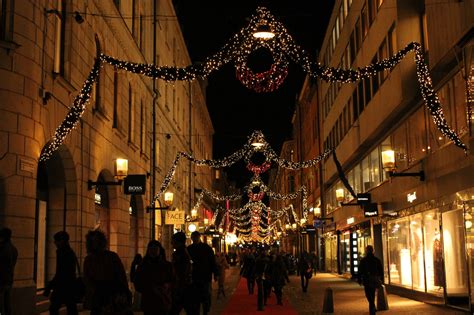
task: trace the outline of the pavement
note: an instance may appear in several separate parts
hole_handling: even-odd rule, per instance
[[[322,314],[325,290],[329,287],[333,289],[334,314],[369,314],[368,305],[363,288],[355,282],[342,277],[327,273],[319,273],[310,280],[307,294],[302,292],[300,278],[296,276],[290,276],[290,284],[285,286],[284,293],[290,302],[300,315],[305,315]],[[389,310],[377,312],[377,314],[389,315],[390,314],[402,314],[406,315],[415,314],[468,314],[466,313],[442,306],[431,305],[392,294],[388,294],[388,298]]]

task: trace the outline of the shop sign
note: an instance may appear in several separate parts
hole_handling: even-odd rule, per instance
[[[331,223],[324,225],[324,232],[326,232],[335,231],[336,229],[336,222],[331,222]]]
[[[146,189],[146,175],[142,175],[141,174],[137,175],[129,175],[125,178],[124,183],[124,193],[127,194],[132,194],[141,195],[145,193]]]
[[[377,203],[370,203],[363,206],[364,213],[364,217],[377,217],[378,215],[378,208]]]
[[[417,199],[416,192],[415,190],[413,193],[408,193],[407,196],[407,201],[410,203],[412,203]]]
[[[347,224],[349,225],[354,223],[355,222],[355,218],[354,217],[351,217],[347,218]]]
[[[183,210],[177,210],[175,211],[166,211],[165,214],[166,215],[165,220],[165,224],[172,225],[180,225],[185,223],[185,211]]]
[[[370,204],[371,202],[371,194],[369,193],[358,193],[357,196],[357,203],[360,205]]]

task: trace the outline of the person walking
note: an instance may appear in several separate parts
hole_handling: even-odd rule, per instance
[[[271,270],[271,279],[275,294],[277,298],[277,305],[283,305],[282,300],[283,288],[285,284],[290,282],[287,271],[283,256],[278,254],[279,255],[275,255],[271,265],[272,265]]]
[[[108,315],[133,314],[131,307],[131,296],[124,267],[119,257],[116,253],[106,249],[107,241],[104,233],[98,230],[92,230],[87,233],[86,238],[86,243],[87,255],[84,261],[84,281],[86,288],[86,293],[84,303],[85,308],[91,310],[91,315]]]
[[[366,297],[368,301],[369,305],[369,311],[370,315],[374,315],[376,313],[375,298],[375,294],[376,290],[382,285],[383,281],[383,267],[381,261],[374,254],[374,250],[372,245],[367,245],[365,252],[365,257],[361,259],[359,266],[359,277],[358,281],[361,286],[363,284]]]
[[[161,243],[155,240],[148,242],[147,251],[142,264],[138,266],[135,276],[135,288],[142,294],[141,305],[141,309],[144,313],[144,315],[152,315],[157,314],[164,315],[168,315],[171,310],[172,304],[172,296],[171,289],[174,279],[173,275],[172,264],[166,260]]]
[[[134,311],[140,309],[141,301],[141,293],[137,290],[136,289],[135,281],[136,277],[136,272],[138,268],[142,263],[143,262],[143,258],[141,254],[137,253],[134,258],[131,264],[130,273],[130,282],[134,283],[135,291],[133,297],[133,307],[132,307]]]
[[[0,229],[0,314],[5,315],[12,315],[11,298],[11,292],[13,284],[14,275],[14,271],[17,260],[18,254],[16,247],[12,244],[11,239],[12,232],[9,228],[3,227],[5,228]]]
[[[213,250],[208,244],[201,242],[199,231],[194,231],[191,235],[192,244],[187,247],[188,251],[193,263],[192,274],[193,287],[197,295],[197,302],[199,313],[202,305],[203,313],[205,315],[209,313],[211,304],[211,291],[212,273],[217,277],[218,275],[217,267]]]
[[[258,256],[255,261],[255,275],[257,286],[257,311],[264,311],[265,299],[264,286],[265,274],[268,262],[268,259],[264,250],[261,250]]]
[[[312,276],[313,271],[312,270],[308,255],[306,251],[303,251],[300,256],[298,262],[298,270],[300,277],[301,280],[302,292],[306,294],[309,283],[309,280]]]
[[[216,256],[216,261],[218,272],[218,286],[217,299],[219,299],[221,293],[225,298],[225,293],[224,286],[226,275],[226,269],[229,269],[229,265],[225,256],[224,253],[217,253]]]
[[[245,256],[245,257],[242,261],[242,265],[241,269],[240,274],[242,277],[246,278],[247,282],[247,286],[249,294],[250,295],[254,293],[255,279],[255,257],[253,253],[249,251]]]
[[[185,246],[186,236],[184,232],[178,232],[172,235],[172,245],[175,250],[172,255],[172,265],[175,278],[172,292],[173,300],[171,312],[172,315],[179,315],[182,309],[185,309],[186,314],[191,315],[199,314],[193,298],[192,285],[192,263],[191,258]]]
[[[50,298],[49,314],[54,315],[59,314],[59,310],[62,305],[66,305],[68,315],[74,315],[78,314],[75,298],[76,272],[76,267],[79,272],[79,264],[76,256],[69,243],[69,234],[65,231],[59,231],[54,236],[54,242],[56,246],[56,274],[46,287],[43,293],[43,295]],[[50,296],[51,290],[53,291]]]

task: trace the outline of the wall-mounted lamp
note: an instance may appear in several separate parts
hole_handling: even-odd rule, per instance
[[[269,25],[265,23],[262,23],[258,25],[253,35],[254,38],[263,40],[267,40],[271,39],[275,37],[275,34],[271,29]]]
[[[422,170],[418,172],[414,172],[396,173],[395,154],[394,150],[388,149],[383,151],[382,152],[382,162],[384,170],[385,170],[390,177],[420,177],[420,181],[424,181],[425,179],[425,174],[423,170]]]
[[[96,181],[88,180],[88,190],[92,190],[94,186],[104,186],[121,185],[128,173],[128,160],[119,158],[115,160],[115,173],[114,178],[118,179],[116,180],[118,181],[102,181],[100,182]]]
[[[174,194],[171,192],[167,191],[164,195],[164,200],[165,204],[169,207],[173,204]]]

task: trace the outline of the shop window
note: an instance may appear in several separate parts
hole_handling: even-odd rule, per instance
[[[380,152],[382,152],[385,150],[391,149],[392,147],[391,143],[391,139],[392,138],[388,137],[381,143],[380,148]],[[381,180],[384,181],[388,179],[389,179],[389,175],[388,177],[386,173],[382,168],[381,175]]]
[[[412,274],[412,281],[414,290],[425,291],[425,276],[424,263],[422,223],[422,214],[417,214],[410,217],[410,232],[411,256],[412,268],[411,266]]]
[[[428,293],[433,293],[440,296],[443,294],[444,280],[443,261],[442,246],[440,238],[439,217],[439,212],[436,210],[432,210],[423,213],[423,224],[424,244],[426,284],[427,288],[426,289]]]
[[[358,164],[353,168],[354,176],[353,188],[356,193],[360,193],[362,192],[361,185],[362,172],[361,171],[361,166],[362,165]]]
[[[370,167],[370,157],[366,157],[362,162],[362,171],[363,187],[363,191],[366,191],[373,187],[373,183],[371,178]]]
[[[409,235],[409,222],[408,218],[404,218],[388,222],[388,239],[389,271],[390,283],[412,288],[412,271]]]
[[[371,152],[370,155],[370,175],[372,182],[372,187],[376,186],[381,182],[380,173],[380,158],[379,149],[377,148]]]
[[[407,154],[407,125],[403,124],[392,134],[392,143],[393,147],[392,147],[395,152],[396,166],[399,171],[406,169],[408,167]]]
[[[341,273],[350,273],[351,271],[351,255],[350,246],[351,248],[350,239],[350,232],[348,231],[343,234],[341,234],[340,239],[340,256],[341,258],[340,263],[341,263],[340,267]]]

